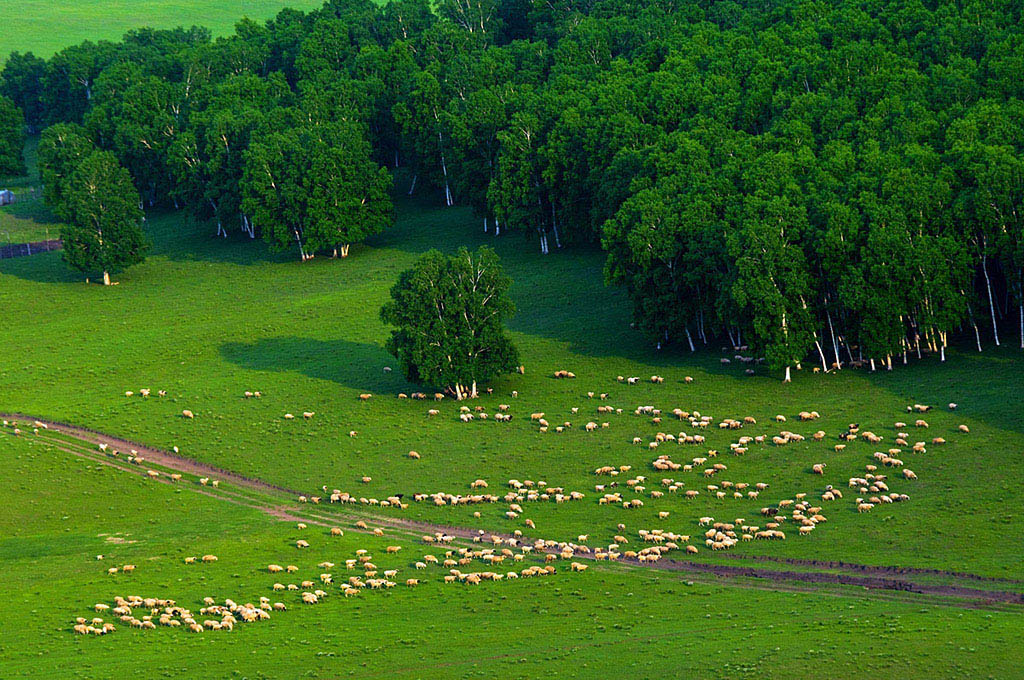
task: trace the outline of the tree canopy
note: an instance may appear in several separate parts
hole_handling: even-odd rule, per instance
[[[63,189],[59,213],[66,222],[61,229],[64,259],[73,267],[87,273],[94,272],[102,274],[104,284],[110,285],[110,275],[144,260],[148,245],[141,227],[143,213],[139,205],[139,196],[126,169],[122,168],[111,152],[95,151],[80,160],[70,175]]]
[[[8,98],[0,96],[0,176],[24,175],[26,170],[23,156],[25,137],[25,127],[24,118],[20,109]]]
[[[24,111],[26,124],[82,125],[88,142],[115,154],[148,207],[186,209],[222,237],[239,233],[308,254],[336,251],[390,224],[386,172],[426,201],[469,207],[493,236],[531,239],[543,253],[570,257],[574,246],[598,243],[607,250],[606,281],[627,290],[637,328],[660,347],[719,345],[747,348],[779,372],[811,360],[829,369],[943,352],[952,333],[999,345],[1011,330],[1024,348],[1024,82],[1020,77],[1024,34],[1021,3],[780,0],[772,3],[638,0],[541,3],[529,0],[391,0],[379,6],[367,0],[331,0],[310,13],[287,9],[265,24],[240,20],[233,35],[215,40],[203,29],[134,30],[121,41],[73,45],[46,60],[13,53],[0,75],[0,91]],[[333,201],[342,186],[347,201]]]

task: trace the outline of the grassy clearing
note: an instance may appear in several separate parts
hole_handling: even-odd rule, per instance
[[[10,189],[17,195],[18,201],[11,205],[0,208],[0,244],[32,242],[58,238],[61,224],[43,202],[36,158],[36,151],[38,144],[38,137],[31,137],[27,140],[24,153],[28,170],[25,176],[9,178],[0,178],[0,189]]]
[[[0,519],[0,557],[5,565],[4,636],[0,651],[5,677],[91,677],[123,674],[148,665],[174,675],[200,673],[213,677],[491,677],[530,678],[555,672],[561,678],[628,673],[634,678],[684,673],[689,677],[773,677],[805,670],[823,661],[844,676],[869,669],[873,677],[907,677],[941,666],[943,677],[1009,677],[1019,625],[1018,614],[915,605],[866,599],[852,592],[822,595],[686,584],[672,575],[646,570],[598,570],[472,587],[440,584],[441,568],[415,572],[410,563],[429,549],[396,540],[351,533],[330,539],[320,527],[300,531],[291,523],[275,522],[254,511],[62,454],[27,438],[0,437],[0,472],[8,481],[6,510]],[[103,638],[73,636],[69,630],[75,616],[94,616],[91,604],[111,600],[115,594],[169,597],[196,610],[205,596],[255,601],[261,594],[290,605],[266,622],[241,625],[232,632],[194,634],[163,628],[144,632],[123,626]],[[303,607],[294,592],[276,593],[269,586],[285,577],[266,574],[266,563],[295,564],[301,569],[292,579],[317,579],[317,563],[325,559],[340,563],[359,547],[371,550],[379,567],[426,579],[424,585],[344,598],[335,590],[322,605]],[[216,553],[219,562],[208,565],[183,565],[183,556]],[[136,563],[135,574],[106,575],[107,566]],[[308,538],[312,547],[300,552],[292,546],[298,537]],[[398,556],[384,556],[384,545],[403,544]]]
[[[610,540],[621,521],[630,533],[656,527],[697,536],[697,516],[760,522],[759,507],[803,491],[814,499],[830,483],[848,493],[823,511],[830,521],[808,537],[741,544],[731,554],[807,558],[971,571],[990,576],[1022,578],[1018,547],[1024,539],[1020,515],[1022,459],[1017,455],[1024,417],[1018,386],[1024,382],[1019,352],[954,352],[944,366],[932,357],[888,374],[813,375],[804,370],[790,386],[769,375],[744,376],[742,364],[720,365],[718,348],[696,354],[656,352],[631,330],[625,297],[601,285],[602,254],[596,250],[543,256],[517,237],[488,238],[467,211],[403,202],[396,227],[342,261],[317,260],[304,264],[243,239],[216,240],[208,227],[188,224],[178,215],[153,215],[148,224],[156,255],[124,275],[115,289],[84,285],[56,253],[0,262],[0,301],[7,313],[0,339],[10,358],[0,369],[0,409],[51,417],[167,448],[240,473],[313,493],[325,485],[367,496],[438,491],[467,494],[471,480],[485,478],[499,494],[509,478],[539,480],[588,494],[584,502],[527,504],[524,516],[510,522],[505,504],[455,508],[413,503],[403,517],[571,540],[588,533],[593,543]],[[445,249],[494,243],[515,281],[513,333],[526,360],[527,374],[501,380],[481,403],[491,413],[500,402],[512,404],[513,423],[458,422],[456,404],[397,400],[396,393],[413,389],[390,366],[377,311],[398,273],[429,247]],[[835,453],[836,435],[853,421],[884,436],[887,449],[908,403],[944,404],[958,401],[958,411],[934,410],[928,431],[911,430],[911,442],[942,435],[951,443],[901,458],[920,476],[917,482],[890,481],[890,487],[912,499],[858,515],[846,479],[863,472],[877,446],[858,441]],[[754,416],[759,422],[737,434],[773,434],[783,427],[807,435],[820,428],[829,433],[825,442],[753,447],[743,458],[726,453],[737,433],[710,429],[706,447],[674,446],[653,452],[630,441],[689,428],[631,415],[641,404],[699,410],[717,418]],[[696,472],[668,475],[703,493],[696,499],[646,497],[663,476],[649,467],[656,453],[669,453],[679,463],[710,449],[730,468],[715,479],[771,484],[759,499],[716,500]],[[603,465],[628,465],[648,479],[643,509],[598,506],[593,469]],[[565,434],[539,434],[527,416],[535,410],[574,424]],[[608,402],[625,413],[599,418],[590,391],[611,393]],[[615,375],[665,376],[665,384],[620,385]],[[125,398],[125,390],[167,389],[167,398]],[[815,423],[795,423],[794,415],[805,408],[823,414]],[[587,420],[608,420],[610,428],[589,434],[580,429]],[[547,377],[557,368],[573,370],[579,378],[561,381]],[[282,419],[308,410],[318,414],[312,421]],[[827,462],[827,475],[812,475],[811,464]],[[262,390],[261,400],[243,399],[244,390]],[[791,418],[785,426],[770,421],[777,412]],[[364,391],[377,395],[366,404],[356,398]],[[179,417],[185,407],[196,413],[194,421]],[[527,517],[538,525],[535,534],[522,525]],[[425,412],[436,405],[443,414],[429,419]],[[961,422],[970,426],[969,436],[955,431]],[[704,550],[696,559],[723,559]],[[410,449],[423,455],[418,462],[405,456]]]
[[[0,209],[0,244],[15,243],[23,243],[55,239],[60,237],[60,224],[56,217],[45,207],[40,199],[26,199]]]
[[[7,0],[4,4],[4,29],[0,36],[0,64],[11,51],[33,51],[37,56],[48,57],[66,46],[88,40],[115,40],[131,29],[145,26],[159,28],[198,25],[210,28],[216,37],[230,33],[239,19],[247,16],[258,21],[272,17],[282,8],[289,7],[307,11],[322,6],[321,0],[185,0],[176,2],[168,0],[58,0],[52,3],[41,0]]]

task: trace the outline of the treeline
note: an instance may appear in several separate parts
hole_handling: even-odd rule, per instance
[[[999,331],[1024,334],[1024,30],[1020,2],[971,0],[819,1],[487,0],[396,0],[379,7],[368,0],[333,0],[312,13],[285,10],[263,25],[243,20],[233,36],[214,40],[202,29],[130,32],[121,43],[85,43],[45,60],[14,53],[3,70],[0,92],[19,104],[30,127],[72,122],[125,166],[148,205],[183,206],[224,234],[237,229],[306,254],[340,248],[386,226],[391,216],[388,169],[406,168],[413,190],[472,208],[486,231],[532,234],[544,253],[572,243],[599,242],[608,252],[607,281],[627,288],[638,327],[657,343],[748,345],[778,371],[811,359],[826,367],[898,360],[929,350],[943,355],[951,333],[999,343]]]

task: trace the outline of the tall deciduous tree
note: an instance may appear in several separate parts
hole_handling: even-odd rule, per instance
[[[388,351],[398,358],[408,379],[413,382],[444,388],[459,399],[478,397],[480,384],[500,375],[514,371],[519,362],[518,352],[507,335],[503,322],[515,311],[509,295],[511,280],[503,271],[496,254],[490,248],[482,247],[474,253],[462,248],[455,256],[446,256],[435,250],[422,256],[412,268],[402,273],[391,292],[391,300],[381,309],[381,318],[385,323],[395,327],[387,344]]]
[[[103,284],[110,285],[110,275],[144,260],[148,245],[141,225],[143,218],[139,196],[127,171],[121,167],[112,153],[97,151],[81,159],[65,184],[59,213],[66,222],[61,231],[64,258],[71,266],[84,272],[102,272]]]
[[[23,112],[26,125],[33,131],[38,130],[44,119],[41,95],[42,79],[46,69],[46,61],[30,52],[24,54],[12,52],[0,74],[0,94],[12,100]]]
[[[37,158],[40,177],[43,184],[43,198],[47,205],[59,215],[64,203],[64,196],[67,183],[71,175],[83,159],[95,151],[96,147],[82,126],[71,123],[63,123],[48,127],[42,132],[37,149]]]
[[[256,135],[247,154],[242,182],[243,209],[262,230],[264,237],[272,246],[282,249],[297,246],[303,260],[310,258],[318,251],[329,250],[346,257],[351,243],[360,241],[387,228],[393,220],[390,172],[374,163],[362,126],[352,121],[337,121],[328,123],[295,126],[283,131]]]
[[[25,171],[25,164],[23,158],[23,153],[25,137],[25,124],[23,114],[13,101],[0,95],[0,176],[24,175]]]

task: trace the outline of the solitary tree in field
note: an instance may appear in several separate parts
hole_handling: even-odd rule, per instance
[[[22,155],[25,135],[24,127],[25,123],[21,110],[8,98],[0,96],[0,177],[6,176],[21,175],[25,173],[25,166]]]
[[[384,322],[395,327],[386,347],[399,360],[409,381],[443,387],[458,399],[478,397],[478,384],[496,376],[514,371],[519,362],[518,352],[506,334],[503,321],[515,310],[508,293],[512,280],[505,275],[493,250],[484,247],[473,253],[464,248],[451,258],[437,251],[431,251],[422,256],[412,268],[402,273],[391,293],[392,300],[381,309],[381,317]]]
[[[65,260],[73,267],[84,272],[102,272],[104,285],[110,285],[110,274],[143,261],[148,246],[141,225],[143,217],[138,193],[129,174],[110,152],[95,152],[82,159],[68,179],[63,191],[60,214],[68,222],[61,230]]]

